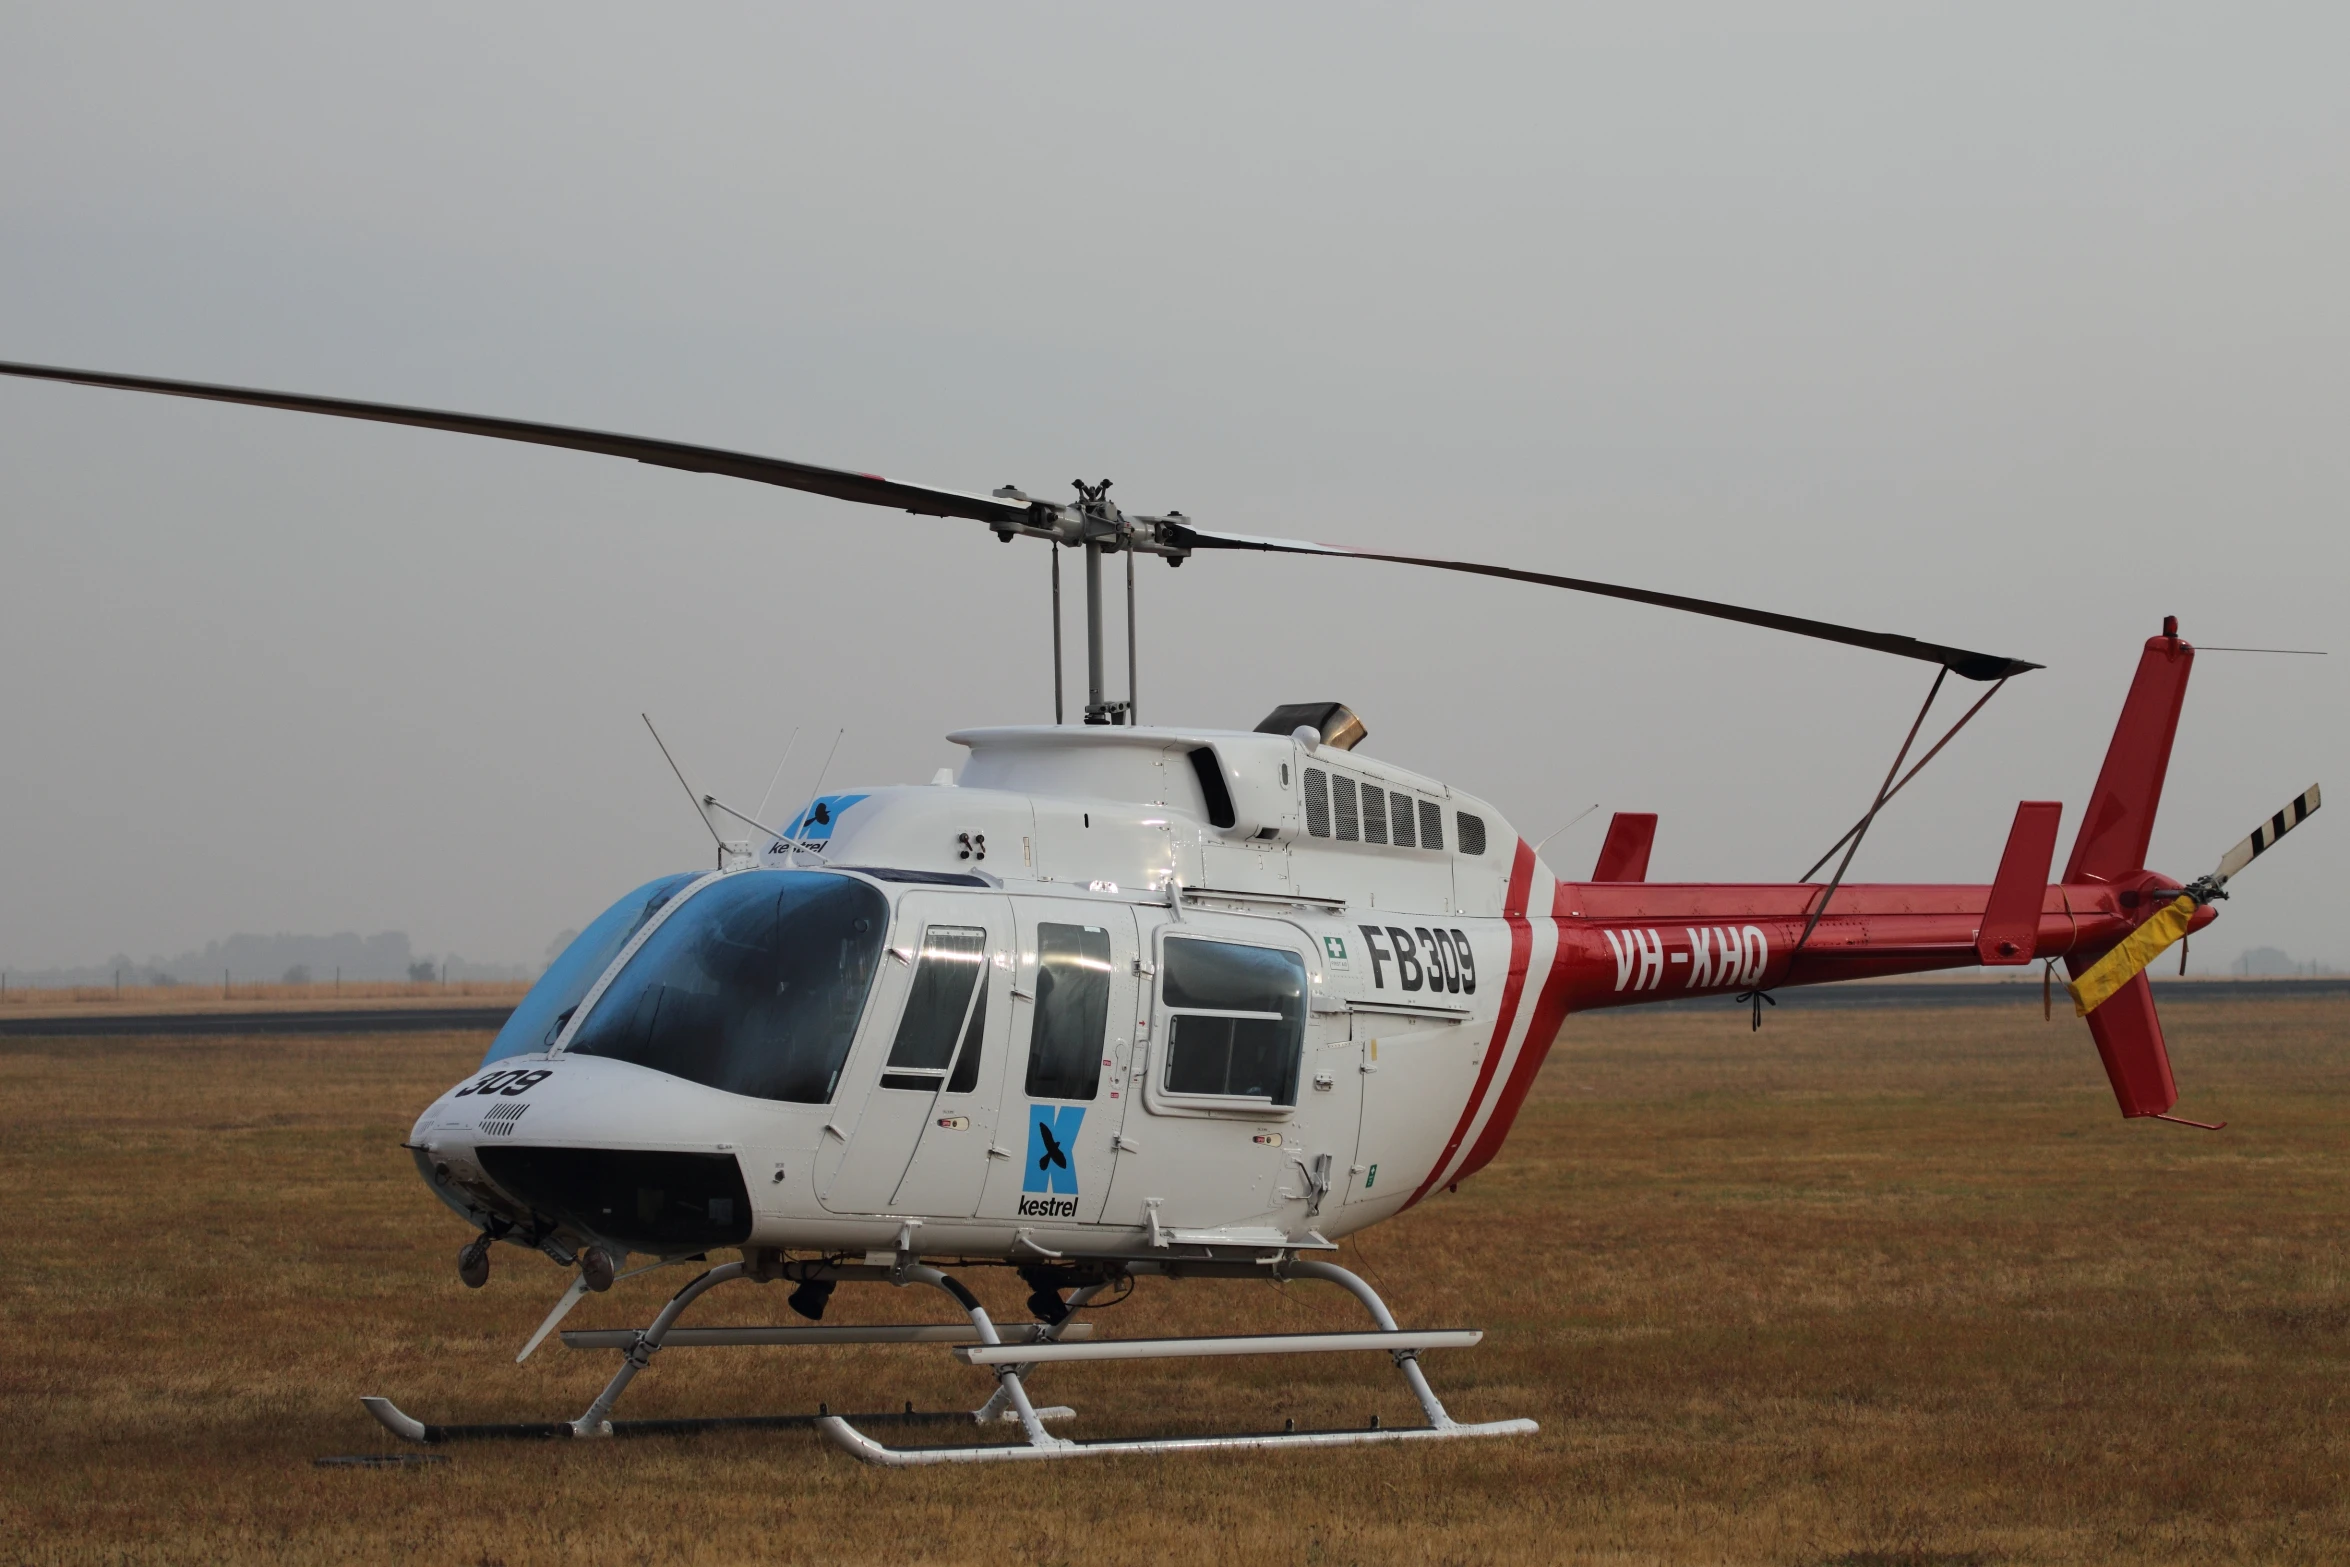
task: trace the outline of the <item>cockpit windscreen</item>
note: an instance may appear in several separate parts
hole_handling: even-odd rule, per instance
[[[864,881],[820,872],[755,870],[724,877],[691,896],[650,936],[598,1001],[567,1048],[572,1054],[624,1060],[732,1093],[803,1103],[828,1102],[847,1057],[885,940],[889,914],[886,898]]]
[[[616,902],[573,939],[537,981],[500,1030],[483,1058],[483,1064],[509,1056],[545,1051],[551,1047],[583,997],[640,928],[674,896],[695,881],[700,873],[687,872],[658,879],[638,888]]]

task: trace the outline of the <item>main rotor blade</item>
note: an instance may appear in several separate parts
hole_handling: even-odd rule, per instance
[[[510,419],[335,398],[0,361],[0,374],[402,425],[610,455],[683,471],[711,473],[925,515],[968,518],[990,523],[1026,521],[1031,509],[1025,504],[774,458],[663,440]]]
[[[1967,679],[1988,682],[2044,667],[2028,661],[1925,642],[1907,636],[1875,632],[1713,601],[1509,567],[1366,550],[1307,541],[1213,532],[1185,526],[1176,535],[1178,541],[1197,549],[1227,549],[1355,558],[1430,568],[1544,585],[1673,609],[1940,664]]]
[[[480,415],[248,388],[0,361],[3,375],[380,422],[610,455],[684,471],[711,473],[925,515],[968,518],[991,524],[1032,522],[1030,503],[895,481],[878,476],[672,441]],[[1975,681],[1991,681],[2041,667],[2035,663],[1717,602],[1514,568],[1357,549],[1305,541],[1222,533],[1176,524],[1165,528],[1170,542],[1196,549],[1241,549],[1374,560],[1532,583],[1675,609],[1931,662]]]

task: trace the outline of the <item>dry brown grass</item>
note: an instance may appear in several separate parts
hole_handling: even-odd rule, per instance
[[[354,1402],[374,1390],[439,1420],[567,1416],[585,1404],[612,1359],[551,1349],[519,1368],[511,1354],[562,1283],[553,1265],[502,1249],[492,1287],[470,1294],[452,1276],[459,1229],[423,1192],[398,1144],[415,1109],[473,1062],[481,1037],[0,1042],[0,1161],[14,1219],[0,1263],[8,1351],[0,1382],[0,1548],[23,1562],[413,1559],[458,1564],[599,1561],[1449,1562],[1492,1561],[1875,1563],[2339,1560],[2350,1531],[2343,1424],[2350,1338],[2343,1056],[2350,1001],[2173,1004],[2169,1021],[2191,1105],[2234,1120],[2223,1135],[2116,1119],[2082,1030],[2023,1009],[1779,1014],[1755,1037],[1733,1011],[1573,1021],[1503,1158],[1484,1176],[1347,1248],[1412,1324],[1485,1326],[1484,1347],[1430,1358],[1434,1378],[1461,1417],[1537,1416],[1537,1438],[1305,1454],[1088,1461],[1047,1468],[892,1473],[861,1467],[804,1433],[447,1449],[454,1461],[408,1472],[315,1469],[313,1456],[390,1448]],[[1392,1372],[1351,1357],[1187,1368],[1149,1363],[1047,1374],[1039,1391],[1078,1405],[1085,1434],[1412,1417]],[[973,1404],[986,1384],[937,1350],[675,1351],[641,1380],[624,1414]],[[1327,1287],[1146,1282],[1104,1332],[1357,1325]],[[678,1274],[628,1281],[579,1319],[639,1322]],[[729,1285],[702,1321],[777,1320],[781,1292]],[[838,1296],[835,1315],[939,1312],[879,1289]],[[980,1274],[990,1304],[1015,1311],[1019,1290]]]

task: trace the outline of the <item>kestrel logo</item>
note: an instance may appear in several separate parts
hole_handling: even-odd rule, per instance
[[[1085,1112],[1085,1106],[1032,1106],[1029,1115],[1029,1134],[1022,1188],[1024,1195],[1016,1206],[1020,1216],[1075,1218],[1079,1185],[1072,1159]]]

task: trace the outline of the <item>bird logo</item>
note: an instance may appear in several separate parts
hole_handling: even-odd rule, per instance
[[[1079,1192],[1079,1180],[1073,1157],[1085,1113],[1086,1106],[1033,1105],[1029,1116],[1030,1128],[1021,1189],[1028,1193],[1057,1193],[1073,1197]]]

